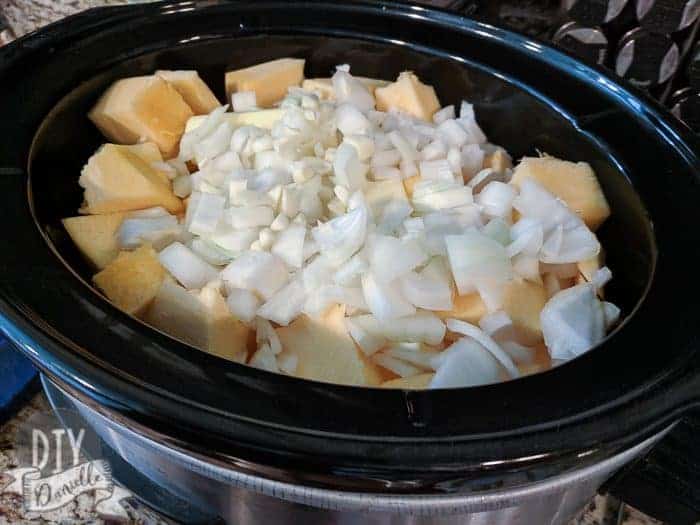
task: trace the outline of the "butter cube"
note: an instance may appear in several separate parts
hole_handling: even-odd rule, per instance
[[[83,255],[98,269],[103,269],[118,256],[119,250],[117,239],[117,233],[126,213],[118,212],[112,214],[71,217],[62,220],[63,225],[71,238]]]
[[[177,155],[180,138],[184,131],[186,122],[194,114],[189,106],[173,86],[158,76],[153,75],[122,79],[113,83],[87,115],[110,141],[122,144],[135,144],[145,140],[154,142],[166,158],[171,158]]]
[[[231,314],[218,290],[206,287],[200,291],[188,291],[170,279],[165,279],[158,291],[152,305],[143,319],[156,328],[201,350],[237,362],[245,362],[247,355],[248,328]]]
[[[122,252],[100,272],[93,277],[93,281],[114,304],[123,311],[137,316],[143,314],[157,294],[166,273],[159,261],[156,253],[150,245],[144,245],[132,252]]]
[[[200,77],[197,71],[191,70],[180,70],[174,71],[158,70],[155,75],[171,84],[189,106],[195,115],[206,115],[221,105],[213,93],[206,84]]]
[[[345,308],[339,305],[332,307],[318,320],[302,315],[292,322],[289,326],[278,328],[277,331],[285,353],[297,356],[298,362],[295,375],[303,378],[340,384],[366,386],[378,386],[383,382],[383,378],[377,366],[370,362],[356,346],[348,333],[344,322]]]
[[[377,88],[374,93],[376,100],[377,109],[381,111],[399,110],[413,116],[427,121],[431,120],[433,114],[441,107],[433,87],[422,83],[413,72],[402,72],[396,81],[384,87]]]
[[[89,159],[80,176],[79,183],[85,190],[86,207],[81,211],[91,214],[102,214],[141,209],[158,206],[162,206],[176,214],[183,209],[182,201],[172,193],[169,181],[163,181],[164,175],[155,169],[129,147],[111,144],[105,144]]]
[[[242,91],[254,91],[256,95],[256,102],[259,107],[268,108],[285,97],[290,86],[300,86],[302,82],[305,61],[302,59],[282,58],[246,68],[228,72],[225,76],[225,84],[227,99],[231,98],[232,93]]]
[[[508,314],[519,337],[526,344],[532,344],[542,341],[542,332],[540,324],[540,314],[547,300],[547,294],[545,288],[540,284],[529,281],[515,279],[506,286],[503,301],[503,310]]]
[[[435,373],[424,373],[413,376],[394,379],[385,382],[381,384],[381,388],[402,389],[412,390],[413,389],[427,389]]]
[[[302,84],[302,88],[308,91],[316,92],[322,100],[335,100],[335,94],[331,78],[314,78],[312,79],[305,79]],[[362,82],[373,95],[377,87],[383,87],[389,85],[389,81],[364,77],[353,77]]]
[[[522,180],[526,178],[532,178],[541,184],[544,188],[564,201],[570,209],[578,214],[593,232],[610,216],[610,208],[597,179],[595,174],[589,164],[582,162],[575,163],[551,157],[534,158],[527,157],[522,159],[515,169],[513,174],[512,183],[519,186]]]

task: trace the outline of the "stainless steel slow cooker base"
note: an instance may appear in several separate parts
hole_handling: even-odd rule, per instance
[[[309,487],[271,480],[240,472],[233,467],[165,443],[162,437],[78,395],[43,375],[43,386],[53,408],[74,409],[95,433],[124,460],[141,474],[178,498],[188,502],[206,513],[223,519],[228,523],[240,525],[296,523],[313,524],[467,524],[471,525],[522,524],[567,524],[589,502],[599,488],[615,471],[650,449],[670,428],[617,455],[593,465],[521,487],[467,494],[425,496],[364,494]]]

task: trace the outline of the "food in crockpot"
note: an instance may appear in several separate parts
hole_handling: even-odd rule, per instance
[[[119,80],[109,88],[88,115],[110,141],[89,158],[78,182],[85,189],[82,215],[64,219],[65,228],[85,257],[99,270],[93,281],[115,305],[155,327],[208,353],[270,371],[332,383],[407,389],[462,387],[498,382],[541,371],[582,354],[600,342],[619,317],[619,309],[603,299],[603,288],[612,277],[594,232],[611,213],[592,167],[544,155],[523,158],[515,164],[504,148],[487,142],[469,102],[441,107],[434,88],[411,72],[402,72],[394,82],[352,76],[348,66],[339,66],[331,78],[303,79],[304,60],[285,58],[226,73],[225,85],[231,104],[221,106],[195,71],[158,71],[155,75]]]

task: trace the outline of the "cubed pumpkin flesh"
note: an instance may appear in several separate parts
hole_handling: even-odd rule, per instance
[[[345,308],[339,305],[331,307],[319,320],[302,315],[288,326],[276,329],[286,354],[297,356],[298,362],[295,375],[303,378],[333,383],[364,386],[378,386],[384,381],[376,365],[369,361],[355,345],[348,333],[344,322]]]
[[[590,165],[584,162],[575,163],[551,157],[534,158],[526,156],[515,168],[512,181],[517,186],[526,178],[532,178],[541,184],[544,188],[564,201],[570,209],[578,214],[593,232],[610,216],[610,208],[595,174]]]
[[[105,92],[88,114],[91,120],[110,141],[121,144],[134,144],[145,141],[153,141],[166,159],[177,156],[180,139],[184,131],[186,123],[193,113],[189,106],[173,86],[157,75],[127,78],[117,81]]]
[[[517,363],[517,366],[522,375],[530,375],[548,370],[552,365],[549,353],[544,343],[541,343],[533,346],[534,354],[532,361],[525,363]]]
[[[133,152],[131,148],[112,144],[105,144],[89,159],[80,176],[79,183],[85,190],[84,194],[86,206],[82,211],[91,214],[102,214],[142,209],[161,205],[173,213],[179,213],[183,208],[182,201],[173,194],[169,182],[163,179],[164,175],[138,155]]]
[[[233,93],[243,91],[254,91],[256,95],[256,103],[258,107],[268,108],[285,97],[290,86],[300,86],[303,80],[304,59],[282,58],[253,66],[233,71],[227,72],[225,76],[225,86],[228,100]]]
[[[317,92],[322,100],[335,100],[335,94],[331,78],[314,78],[312,79],[305,79],[302,83],[302,88],[308,91],[312,91]],[[389,85],[389,81],[364,77],[353,77],[362,82],[373,95],[377,88]]]
[[[385,382],[380,385],[382,388],[403,389],[427,389],[435,373],[425,373],[418,375],[390,380]]]
[[[500,173],[512,168],[512,161],[510,156],[506,151],[501,148],[499,148],[494,151],[484,156],[482,168],[487,169],[488,168]]]
[[[195,115],[206,115],[221,105],[216,97],[206,84],[200,77],[197,71],[191,70],[178,70],[174,71],[160,70],[155,74],[171,84],[184,100],[191,109]]]
[[[435,311],[436,315],[442,319],[452,318],[462,320],[472,324],[478,324],[479,320],[487,313],[487,308],[485,304],[478,293],[471,293],[462,295],[453,294],[453,308],[449,311]]]
[[[374,93],[376,100],[376,106],[379,111],[399,110],[423,120],[430,121],[434,113],[441,107],[433,87],[422,83],[413,72],[402,72],[394,83],[376,89]]]
[[[64,227],[75,244],[84,256],[98,269],[103,269],[118,256],[119,250],[117,233],[126,213],[119,212],[110,214],[72,217],[61,220]]]
[[[139,316],[143,314],[152,302],[161,286],[166,273],[159,261],[156,253],[150,245],[144,245],[132,252],[122,252],[100,272],[94,276],[93,280],[100,290],[118,307],[125,312]]]
[[[535,343],[542,340],[542,333],[540,323],[540,313],[547,300],[547,295],[543,286],[534,282],[516,279],[506,285],[503,300],[503,309],[510,317],[518,335],[524,343]]]
[[[247,356],[248,328],[230,313],[221,294],[215,289],[206,287],[200,291],[188,291],[171,279],[165,279],[162,284],[145,316],[144,320],[156,328],[201,350],[237,362],[244,362]]]

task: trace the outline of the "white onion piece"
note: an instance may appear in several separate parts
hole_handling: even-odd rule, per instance
[[[468,142],[471,144],[482,144],[486,142],[486,136],[480,128],[477,123],[473,106],[465,101],[462,101],[460,108],[460,117],[458,120],[459,123],[468,134]]]
[[[612,303],[606,301],[602,301],[603,306],[606,328],[607,330],[619,321],[621,311],[617,306]]]
[[[540,315],[542,330],[547,347],[552,358],[559,359],[569,359],[579,355],[592,348],[604,338],[606,326],[604,309],[601,301],[597,298],[595,287],[587,283],[563,290],[555,294],[545,305]]]
[[[254,291],[267,300],[271,297],[288,281],[288,274],[284,263],[276,256],[266,252],[256,251],[246,251],[228,265],[221,273],[221,278],[230,286]]]
[[[416,308],[402,296],[396,284],[392,284],[379,281],[371,272],[362,275],[361,280],[365,301],[369,309],[376,318],[381,321],[386,321],[405,316],[415,314]]]
[[[475,202],[480,205],[486,214],[492,217],[510,218],[511,213],[512,203],[517,194],[515,188],[511,185],[496,181],[492,181],[487,184],[475,198]]]
[[[396,343],[383,351],[384,355],[406,362],[411,365],[420,368],[425,371],[431,371],[435,369],[433,363],[434,353],[423,351],[421,343],[407,343]]]
[[[365,85],[359,80],[353,77],[347,71],[337,70],[331,79],[334,91],[335,97],[339,102],[351,104],[363,111],[373,110],[375,103],[374,98]],[[345,133],[339,126],[340,131]]]
[[[357,107],[349,104],[342,104],[336,108],[335,114],[338,128],[343,135],[349,135],[366,134],[370,132],[372,125]]]
[[[401,179],[402,175],[401,171],[397,167],[384,166],[372,167],[372,173],[375,180],[397,179]]]
[[[258,317],[255,324],[256,332],[256,341],[259,346],[262,342],[268,344],[273,354],[278,355],[283,351],[281,342],[277,333],[272,325],[268,320]]]
[[[204,120],[199,126],[192,130],[185,133],[180,141],[179,152],[178,158],[184,162],[194,159],[194,147],[197,144],[219,127],[224,120],[224,114],[229,107],[225,105],[214,109]]]
[[[204,235],[215,232],[216,227],[223,215],[226,202],[226,198],[220,195],[208,193],[194,192],[190,198],[185,219],[185,223],[188,230],[193,233],[199,235]]]
[[[286,229],[279,233],[270,251],[279,257],[289,266],[293,268],[301,268],[303,261],[303,249],[306,233],[306,227],[296,224],[292,224]]]
[[[500,382],[503,369],[497,360],[490,353],[474,340],[467,338],[461,338],[443,352],[438,359],[434,360],[436,372],[428,387],[432,389],[441,388],[460,388]]]
[[[269,226],[274,219],[274,212],[271,207],[265,206],[237,207],[235,206],[228,209],[228,221],[231,226],[236,229],[247,229],[262,226]]]
[[[513,360],[516,364],[532,364],[535,360],[535,351],[534,349],[520,344],[514,341],[504,341],[500,343],[501,347]]]
[[[191,194],[192,190],[192,180],[190,175],[179,175],[173,182],[172,190],[175,195],[181,198],[186,198]]]
[[[194,253],[210,264],[217,266],[223,266],[229,263],[234,258],[235,254],[223,249],[211,242],[202,238],[196,238],[191,241],[189,248],[190,247]]]
[[[207,236],[207,240],[222,249],[234,255],[246,250],[258,239],[259,234],[259,230],[255,228],[234,231],[234,230],[223,228],[218,228],[214,233]]]
[[[338,269],[333,275],[333,281],[342,286],[360,285],[360,276],[365,272],[369,270],[369,264],[365,257],[360,252],[352,257],[342,265]]]
[[[485,235],[495,240],[504,246],[507,246],[511,243],[510,228],[506,222],[502,218],[494,217],[484,227],[482,231]]]
[[[360,161],[365,162],[371,158],[375,150],[375,144],[373,139],[366,135],[352,134],[343,136],[343,143],[346,143],[354,147],[357,152]]]
[[[252,356],[248,364],[253,367],[271,372],[279,373],[279,369],[275,355],[267,344],[263,344]]]
[[[319,225],[312,230],[312,234],[319,247],[320,252],[324,254],[333,264],[339,266],[353,255],[364,244],[367,228],[369,213],[366,206],[362,205],[343,215]]]
[[[209,136],[194,144],[193,149],[195,161],[200,166],[225,152],[229,147],[233,131],[231,125],[227,122],[222,122]]]
[[[452,291],[449,284],[445,282],[420,275],[410,271],[409,273],[401,277],[401,289],[404,297],[416,307],[428,310],[451,310],[453,305],[452,298]]]
[[[423,311],[412,315],[404,316],[392,319],[391,322],[381,323],[378,326],[378,334],[383,336],[392,341],[424,343],[432,345],[439,344],[444,337],[446,330],[444,323],[433,313]]]
[[[544,240],[542,247],[542,254],[544,257],[553,258],[557,256],[561,252],[564,232],[563,225],[558,224],[551,230]]]
[[[387,136],[392,144],[399,153],[403,162],[410,163],[417,161],[419,157],[418,153],[413,145],[412,145],[404,138],[400,132],[396,131],[391,131]]]
[[[542,281],[540,273],[540,263],[537,257],[521,253],[512,258],[513,269],[515,273],[524,279],[533,282],[541,283]]]
[[[409,272],[414,268],[424,263],[428,259],[428,255],[422,250],[418,242],[412,240],[402,241],[394,237],[381,235],[375,235],[370,238],[368,248],[369,260],[374,276],[382,282],[388,282],[401,277]]]
[[[354,191],[362,189],[367,184],[366,175],[368,171],[368,166],[360,161],[357,150],[351,145],[344,142],[337,149],[333,162],[333,167],[337,183],[345,187],[350,191]]]
[[[362,291],[360,288],[350,288],[332,284],[322,286],[315,290],[312,294],[308,294],[302,310],[307,314],[313,316],[317,316],[321,314],[330,306],[334,304],[341,304],[359,310],[367,310]]]
[[[164,217],[171,216],[170,212],[162,206],[157,206],[138,210],[131,211],[126,214],[126,218],[139,218],[143,219],[160,218]]]
[[[599,290],[603,288],[612,278],[612,272],[607,266],[603,266],[605,267],[600,268],[594,273],[590,282],[595,288]]]
[[[441,109],[434,113],[432,119],[435,124],[438,125],[442,123],[447,120],[454,119],[456,115],[455,114],[455,110],[454,105],[449,105]]]
[[[496,241],[478,232],[468,232],[462,235],[449,235],[445,237],[448,256],[454,279],[460,294],[465,294],[471,292],[477,284],[490,283],[503,283],[512,277],[512,268],[510,259],[504,247]]]
[[[511,319],[505,311],[498,311],[483,316],[479,321],[479,326],[488,336],[495,337],[502,331],[506,331],[512,329],[513,323]]]
[[[288,284],[267,300],[258,310],[257,315],[261,317],[275,322],[281,325],[286,326],[301,313],[306,297],[303,286],[299,280],[294,280]]]
[[[182,228],[178,223],[176,216],[166,215],[166,216],[150,218],[128,218],[124,219],[117,232],[117,241],[120,248],[128,250],[135,249],[142,244],[146,242],[154,246],[156,250],[160,249],[170,242],[182,232]]]
[[[447,148],[444,142],[440,139],[436,139],[425,146],[421,151],[421,158],[428,161],[433,160],[444,158],[447,154]]]
[[[470,180],[478,173],[482,170],[484,158],[484,152],[480,146],[476,144],[467,144],[461,148],[461,174],[465,180]]]
[[[443,180],[454,181],[454,174],[447,160],[443,159],[420,162],[419,167],[421,178],[425,180]]]
[[[428,212],[459,207],[467,205],[473,202],[472,194],[470,189],[456,182],[450,181],[429,181],[420,181],[415,185],[412,200],[413,205],[416,211],[421,212]]]
[[[402,360],[394,358],[387,354],[379,352],[381,353],[376,353],[372,356],[372,360],[379,365],[402,377],[410,377],[424,372],[421,369]]]
[[[571,229],[564,229],[561,248],[558,254],[554,256],[549,256],[542,253],[540,260],[547,263],[555,263],[559,264],[576,262],[586,260],[597,256],[600,252],[601,248],[599,242],[594,234],[582,223]]]
[[[447,319],[447,328],[451,331],[465,335],[475,340],[493,355],[508,372],[512,378],[519,377],[520,373],[510,357],[504,352],[494,340],[479,328],[469,323],[455,319]]]
[[[218,271],[212,266],[204,261],[188,248],[179,242],[174,242],[160,252],[158,256],[160,262],[186,289],[200,289],[207,283],[218,278]]]
[[[394,166],[398,165],[401,160],[401,155],[399,151],[395,149],[388,149],[390,150],[377,151],[376,150],[371,159],[371,165],[373,169],[380,167]]]
[[[384,347],[387,343],[387,339],[379,334],[379,322],[372,315],[362,315],[364,316],[350,317],[345,318],[346,327],[350,335],[366,356],[370,356]]]
[[[522,218],[511,228],[511,238],[514,240],[505,248],[510,258],[522,253],[529,255],[536,255],[540,250],[542,246],[544,233],[541,224],[536,219]]]
[[[234,112],[238,112],[253,111],[257,109],[256,107],[257,103],[255,91],[240,91],[232,94],[232,108]]]
[[[272,231],[279,232],[285,229],[289,226],[290,222],[288,217],[283,214],[279,214],[273,221],[270,225],[270,228]]]
[[[246,322],[251,322],[255,317],[257,311],[260,305],[260,300],[255,294],[248,290],[237,288],[230,288],[228,291],[228,295],[226,303],[231,313],[237,318]]]
[[[459,148],[468,142],[469,136],[462,126],[454,119],[449,119],[438,125],[437,131],[440,137],[449,145]]]

